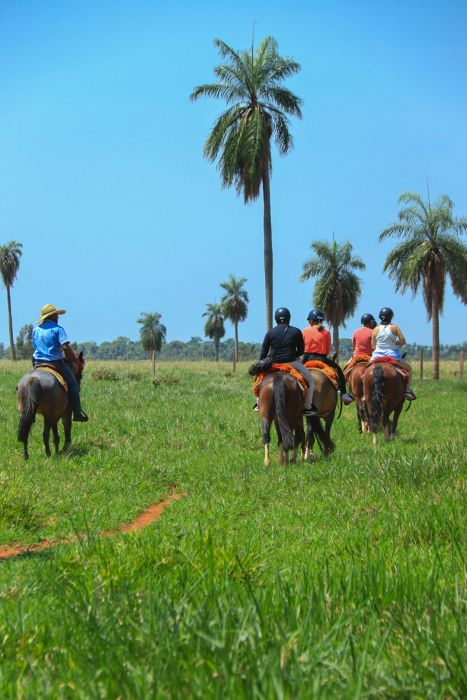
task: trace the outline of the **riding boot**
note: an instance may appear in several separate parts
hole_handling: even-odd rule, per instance
[[[413,391],[409,386],[405,391],[404,396],[407,400],[411,401],[416,399],[416,397]]]
[[[253,407],[254,412],[255,411],[259,411],[259,403],[257,399]]]
[[[303,413],[304,416],[307,417],[315,416],[319,414],[319,411],[313,402],[310,407],[308,407],[304,408]]]

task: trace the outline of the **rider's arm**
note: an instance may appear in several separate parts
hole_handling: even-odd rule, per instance
[[[72,361],[74,360],[75,356],[75,354],[70,345],[69,341],[61,345],[62,350],[66,359]]]
[[[303,333],[299,332],[298,334],[297,332],[297,348],[296,346],[297,352],[297,356],[300,356],[304,354],[305,348]]]
[[[268,354],[270,347],[270,343],[269,332],[267,332],[264,338],[260,356],[260,360],[264,359]]]
[[[331,335],[329,331],[326,334],[326,345],[325,353],[327,356],[330,352],[331,348]]]
[[[398,340],[397,345],[401,346],[406,344],[406,340],[399,326],[395,324],[394,324],[392,328],[393,333],[398,337]]]
[[[379,332],[379,326],[377,326],[373,329],[371,341],[371,346],[373,350],[376,348],[376,339]]]

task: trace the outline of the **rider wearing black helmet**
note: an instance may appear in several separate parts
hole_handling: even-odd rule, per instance
[[[323,324],[324,318],[323,312],[319,310],[312,310],[308,315],[309,326],[302,331],[305,350],[303,358],[304,363],[310,360],[318,360],[335,369],[338,376],[339,386],[342,400],[346,406],[353,401],[353,397],[348,394],[346,390],[346,381],[341,368],[335,361],[328,357],[331,347],[331,336],[329,330],[325,328]]]
[[[372,314],[368,313],[362,314],[361,321],[362,327],[355,330],[352,336],[353,353],[353,357],[356,357],[360,355],[366,355],[371,356],[372,352],[371,337],[372,339],[372,332],[376,325],[376,321]]]
[[[405,395],[408,400],[413,400],[417,398],[410,387],[411,377],[411,369],[409,364],[402,359],[399,348],[407,343],[405,337],[398,325],[391,323],[394,313],[390,307],[384,307],[379,311],[379,316],[381,323],[375,327],[372,333],[372,344],[373,352],[371,358],[372,360],[383,357],[389,357],[397,360],[409,373]]]
[[[260,356],[260,361],[267,356],[273,356],[274,362],[290,364],[303,375],[308,384],[308,388],[304,402],[304,416],[316,415],[318,412],[312,402],[314,381],[312,373],[297,359],[303,354],[304,348],[303,337],[300,329],[289,325],[291,317],[290,311],[284,307],[279,307],[275,313],[275,320],[277,324],[274,328],[267,332],[264,339]]]

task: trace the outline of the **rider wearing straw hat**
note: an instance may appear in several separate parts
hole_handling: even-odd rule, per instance
[[[41,314],[33,331],[32,338],[34,350],[33,357],[34,368],[47,363],[55,368],[64,378],[68,385],[69,397],[72,408],[74,421],[83,422],[88,421],[88,416],[81,410],[79,387],[70,367],[63,359],[63,353],[68,360],[74,360],[74,354],[70,347],[70,342],[64,329],[58,323],[58,316],[66,313],[65,309],[59,309],[50,303],[41,308]]]

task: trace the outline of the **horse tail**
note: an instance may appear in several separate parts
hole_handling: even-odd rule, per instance
[[[19,387],[19,398],[21,402],[21,411],[20,420],[18,428],[18,441],[23,442],[27,441],[32,424],[34,423],[40,395],[40,381],[35,377],[30,377],[26,383]]]
[[[294,435],[288,423],[286,408],[286,403],[287,395],[284,378],[280,373],[275,373],[273,380],[275,406],[275,412],[282,440],[282,445],[284,450],[290,450],[294,448]]]
[[[373,371],[370,402],[371,402],[371,412],[369,412],[369,425],[372,432],[376,432],[383,412],[383,404],[384,372],[383,368],[378,364],[376,364]]]
[[[321,420],[318,416],[313,416],[309,418],[311,429],[321,451],[326,455],[334,451],[335,447],[335,444],[331,438],[326,432],[323,428]]]

